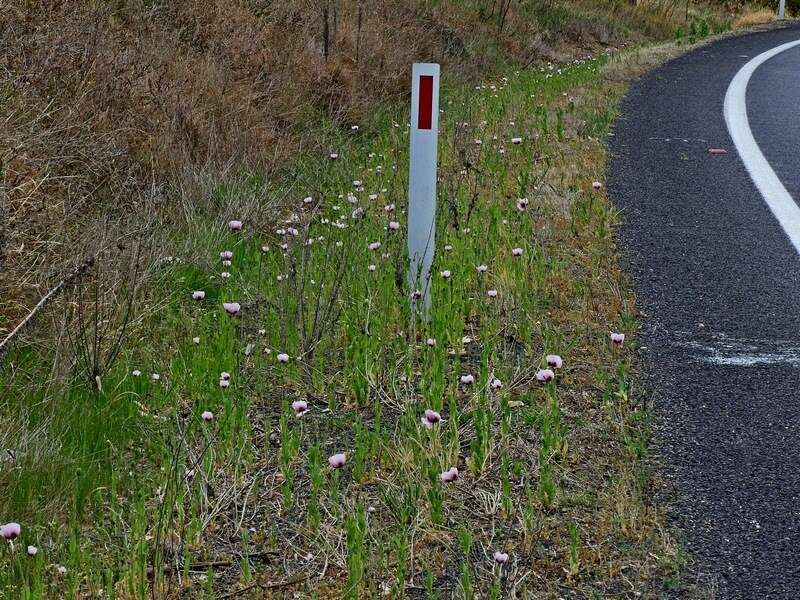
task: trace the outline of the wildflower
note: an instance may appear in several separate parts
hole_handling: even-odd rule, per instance
[[[231,220],[228,224],[230,230],[234,231],[238,231],[242,229],[242,221],[238,220]]]
[[[224,271],[220,273],[220,275],[222,279],[227,279],[231,277],[231,276],[230,272]]]
[[[395,205],[396,204],[392,203],[384,206],[384,210],[387,212],[393,212],[395,209]]]
[[[508,561],[509,557],[510,556],[506,553],[500,552],[501,551],[496,551],[493,556],[494,560],[499,564],[504,564]]]
[[[32,545],[28,545],[27,548],[27,554],[32,557],[36,555],[38,553],[38,549],[36,546]]]
[[[541,369],[536,374],[536,380],[542,383],[546,383],[554,379],[554,372],[550,369]]]
[[[522,140],[522,138],[520,137],[515,137],[511,139],[512,144],[517,145],[521,144]]]
[[[497,290],[493,289],[491,289],[487,291],[487,295],[492,298],[496,297],[498,293]]]
[[[209,422],[213,420],[214,416],[212,412],[210,411],[204,411],[201,415],[201,417],[205,422]]]
[[[518,210],[522,211],[526,209],[529,203],[529,202],[528,198],[519,198],[516,205]]]
[[[598,190],[602,188],[602,183],[599,181],[594,181],[592,184],[593,189]]]
[[[488,271],[488,266],[484,264],[482,264],[478,266],[477,265],[476,269],[478,273],[484,273]]]
[[[473,375],[469,374],[465,374],[467,375],[462,375],[460,378],[460,382],[465,385],[469,385],[474,383],[474,379]]]
[[[329,157],[330,157],[331,160],[335,160],[339,158],[339,154],[337,153],[330,153]]]
[[[17,538],[21,535],[21,527],[19,523],[11,522],[4,525],[0,526],[0,537],[1,537],[7,540],[13,540]]]
[[[132,370],[132,374],[134,377],[138,377],[141,376],[141,371],[137,369]]]
[[[546,361],[549,367],[556,369],[561,368],[563,364],[563,359],[558,355],[554,354],[550,354],[546,356]]]
[[[523,252],[523,249],[519,247],[512,249],[512,255],[516,257],[521,256],[522,256]]]
[[[381,247],[381,243],[378,241],[374,242],[373,242],[368,245],[369,250],[373,250],[372,251],[379,249]]]
[[[395,231],[399,230],[400,226],[400,223],[395,221],[390,221],[388,225],[388,229],[391,231]]]
[[[157,373],[153,373],[151,376],[152,381],[159,381],[160,379],[160,375]]]
[[[287,233],[292,236],[296,236],[299,235],[299,231],[296,228],[290,227],[288,228],[287,229]]]
[[[229,267],[232,265],[232,261],[228,260],[224,260],[223,259],[222,264],[225,267]]]
[[[59,575],[63,576],[67,573],[67,569],[63,565],[59,565],[57,568]]]
[[[613,332],[610,334],[610,338],[611,342],[617,345],[622,345],[625,339],[625,337],[624,333],[617,333]]]
[[[313,197],[310,196],[305,198],[304,197],[303,202],[305,204],[311,204],[313,201]]]
[[[226,250],[221,252],[220,251],[220,255],[221,259],[226,260],[231,260],[233,257],[233,252],[229,250]]]
[[[201,290],[197,290],[192,292],[192,298],[197,301],[203,300],[205,297],[205,292]]]
[[[451,274],[452,273],[448,270],[445,270],[440,272],[440,276],[445,279],[446,279],[450,278]]]
[[[277,361],[280,363],[288,363],[289,361],[289,355],[285,353],[279,353],[277,356]]]
[[[194,337],[193,339],[193,343],[195,344],[199,344],[200,342],[200,337]]]
[[[228,388],[230,385],[230,380],[228,379],[221,379],[220,378],[219,383],[220,388]]]
[[[411,295],[412,299],[414,300],[418,300],[422,298],[422,292],[419,290],[414,290]]]
[[[297,417],[301,417],[309,411],[308,405],[306,401],[298,400],[293,402],[291,406]]]
[[[436,344],[436,340],[433,338],[427,338],[426,343],[429,347],[434,347]]]
[[[426,409],[423,416],[421,418],[422,423],[426,428],[431,429],[433,425],[441,421],[441,415],[437,412],[431,409]]]
[[[336,469],[340,469],[345,465],[346,459],[346,453],[338,453],[329,457],[328,461],[331,468]]]
[[[353,186],[357,188],[362,186],[363,184],[364,183],[360,180],[355,180],[351,183],[353,183]]]
[[[502,381],[494,376],[490,382],[490,387],[495,390],[497,390],[502,389],[503,385]]]
[[[371,264],[368,266],[368,270],[371,272],[377,271],[376,270],[376,266],[375,264]]]
[[[441,481],[446,482],[452,482],[459,478],[459,472],[457,467],[454,466],[449,469],[441,473],[440,476]]]
[[[236,302],[227,302],[223,304],[224,309],[230,316],[236,316],[240,312],[241,308],[240,304]]]

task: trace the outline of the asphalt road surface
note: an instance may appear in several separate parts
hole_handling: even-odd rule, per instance
[[[701,571],[709,575],[719,598],[800,598],[800,256],[791,236],[800,241],[800,222],[796,202],[800,202],[800,45],[783,50],[755,68],[738,98],[732,89],[731,112],[739,106],[746,119],[729,115],[731,132],[726,122],[725,99],[732,81],[751,60],[778,46],[800,40],[800,26],[720,40],[666,64],[631,86],[611,141],[610,194],[623,214],[622,240],[625,257],[646,316],[641,339],[656,416],[655,445],[677,492],[675,515]],[[734,137],[746,138],[748,120],[754,144],[738,149]],[[753,153],[762,155],[768,165],[754,164]],[[758,187],[774,177],[765,197]],[[728,154],[711,154],[710,148],[725,149]]]

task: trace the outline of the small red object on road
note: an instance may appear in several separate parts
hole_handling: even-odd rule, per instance
[[[727,150],[726,150],[722,148],[709,148],[709,153],[713,155],[722,155],[727,154]]]

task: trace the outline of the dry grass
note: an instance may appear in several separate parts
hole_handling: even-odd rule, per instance
[[[732,29],[745,29],[757,25],[769,23],[776,19],[775,10],[763,9],[745,13],[734,20],[732,24]]]

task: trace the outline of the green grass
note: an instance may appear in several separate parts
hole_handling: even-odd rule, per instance
[[[397,598],[423,587],[433,597],[506,596],[514,585],[545,595],[567,588],[581,595],[615,593],[632,578],[645,589],[671,568],[656,560],[669,550],[646,496],[646,421],[629,396],[631,352],[608,343],[609,330],[635,330],[633,301],[617,268],[613,232],[616,218],[603,193],[590,188],[604,168],[600,144],[613,120],[612,98],[599,76],[606,58],[540,71],[510,72],[475,89],[447,82],[443,89],[437,250],[432,279],[433,307],[428,322],[413,317],[405,280],[405,218],[408,133],[403,112],[388,106],[358,133],[325,128],[324,138],[340,159],[306,155],[285,177],[266,180],[258,174],[215,184],[213,193],[166,234],[173,259],[154,266],[119,360],[100,374],[101,388],[70,366],[70,344],[17,348],[4,369],[0,409],[14,424],[0,429],[2,446],[21,449],[0,471],[0,520],[22,522],[22,540],[0,546],[0,590],[15,597],[218,597],[240,585],[262,593],[275,583],[321,597],[376,597],[391,589]],[[553,383],[539,384],[534,377],[549,352],[565,357]],[[429,430],[419,422],[426,408],[439,411],[444,419]],[[346,452],[345,468],[329,469],[327,456]],[[442,482],[439,474],[455,465],[461,473],[456,482]],[[290,403],[305,400],[312,410],[297,418]],[[226,221],[244,216],[244,231],[228,232]],[[243,305],[237,317],[225,315],[223,301]],[[511,555],[505,566],[491,560],[496,549]],[[260,204],[284,207],[265,219]],[[233,251],[230,267],[222,267],[219,252]],[[229,388],[218,385],[222,371],[232,374]],[[390,218],[402,223],[396,234],[385,227]],[[201,303],[190,298],[196,288],[207,292]],[[35,558],[24,553],[27,544],[40,547]],[[524,212],[515,206],[522,196],[531,200]],[[488,387],[492,376],[502,380],[502,390]],[[463,374],[473,375],[474,385],[460,383]]]

